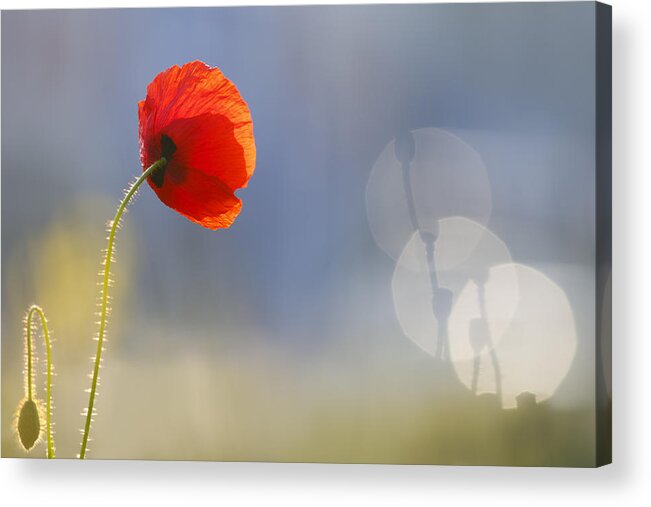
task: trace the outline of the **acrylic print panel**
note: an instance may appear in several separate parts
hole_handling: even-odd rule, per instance
[[[590,2],[99,10],[3,11],[2,16],[2,451],[3,457],[547,466],[592,467],[610,462],[610,8]]]

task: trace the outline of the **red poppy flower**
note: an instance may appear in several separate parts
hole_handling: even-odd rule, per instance
[[[159,74],[148,86],[146,99],[138,103],[140,154],[143,171],[163,156],[169,162],[150,176],[147,181],[163,203],[189,219],[211,229],[230,227],[241,210],[241,200],[234,195],[237,189],[245,187],[254,170],[256,154],[251,116],[247,105],[234,85],[216,68],[211,68],[199,60],[181,66],[174,66]]]

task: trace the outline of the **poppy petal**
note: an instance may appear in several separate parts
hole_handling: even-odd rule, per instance
[[[223,74],[218,68],[210,67],[198,60],[181,66],[174,66],[159,74],[148,86],[146,100],[139,103],[139,118],[141,130],[141,148],[143,139],[155,138],[174,121],[206,115],[219,115],[228,119],[233,124],[233,135],[244,151],[246,173],[250,178],[255,168],[255,148],[252,122],[248,106],[239,93],[237,89]]]
[[[173,160],[164,168],[165,172],[163,184],[159,187],[149,178],[149,184],[162,202],[187,218],[209,229],[226,228],[230,226],[241,211],[241,200],[234,195],[233,191],[217,178],[209,176],[202,172],[185,168]]]
[[[201,225],[213,229],[230,226],[241,209],[241,201],[233,194],[237,189],[245,187],[254,170],[256,155],[252,121],[248,107],[236,88],[217,68],[212,68],[201,62],[196,61],[181,66],[174,66],[156,76],[147,89],[146,99],[138,103],[140,154],[143,170],[164,156],[168,163],[149,178],[148,183],[166,205]]]
[[[173,158],[176,163],[190,169],[201,171],[207,175],[220,179],[227,187],[233,191],[246,186],[249,176],[247,170],[244,149],[234,136],[234,126],[225,116],[209,114],[193,118],[176,120],[162,130],[163,135],[171,139],[176,147]]]

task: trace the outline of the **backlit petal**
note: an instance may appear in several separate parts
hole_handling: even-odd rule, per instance
[[[245,187],[255,168],[256,153],[251,116],[247,105],[234,85],[217,69],[196,61],[182,66],[174,66],[159,74],[148,87],[146,99],[138,103],[138,112],[141,162],[144,170],[163,156],[168,160],[168,164],[148,180],[149,184],[166,205],[199,224],[212,229],[230,226],[241,209],[241,201],[233,194],[237,189]],[[163,141],[166,147],[163,155]]]
[[[241,210],[241,202],[225,184],[216,178],[208,176],[202,172],[185,168],[172,162],[165,168],[166,172],[163,185],[159,188],[149,180],[150,186],[156,193],[161,201],[187,218],[203,226],[211,229],[226,228],[231,225]]]

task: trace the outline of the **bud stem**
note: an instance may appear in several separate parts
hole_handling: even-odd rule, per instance
[[[47,445],[47,458],[51,459],[55,458],[54,439],[51,424],[51,395],[52,373],[51,345],[49,332],[46,319],[43,311],[38,305],[32,305],[28,311],[26,326],[26,331],[28,366],[27,378],[28,380],[28,399],[32,400],[34,395],[32,364],[32,320],[35,313],[39,316],[44,337],[46,354],[46,423]]]

